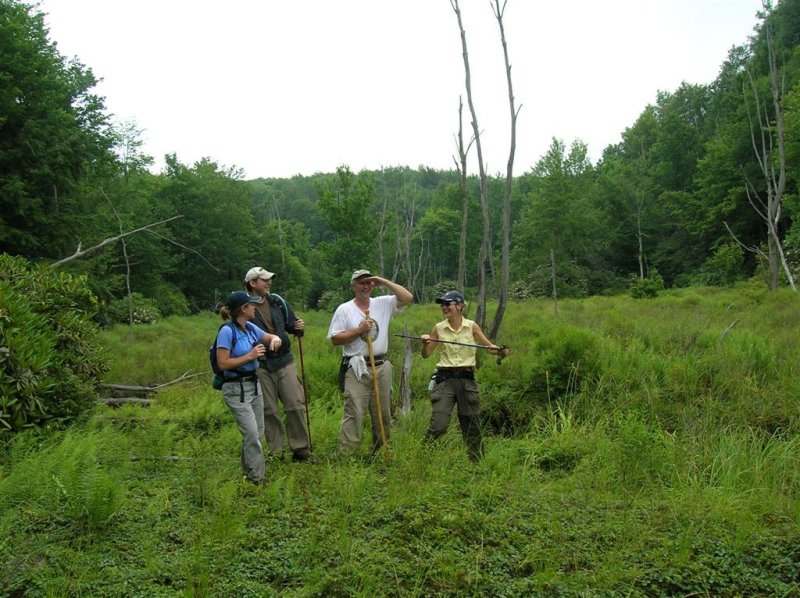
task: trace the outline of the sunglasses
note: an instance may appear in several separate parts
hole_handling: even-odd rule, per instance
[[[450,307],[458,304],[458,303],[454,301],[450,301],[448,302],[442,302],[441,305],[442,308],[446,307]]]

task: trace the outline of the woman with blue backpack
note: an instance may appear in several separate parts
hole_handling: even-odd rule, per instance
[[[231,320],[221,326],[217,335],[213,353],[222,376],[221,385],[223,399],[230,410],[243,438],[241,453],[242,470],[247,480],[255,485],[263,483],[265,476],[265,462],[261,441],[264,431],[263,398],[260,393],[256,373],[259,358],[268,350],[275,351],[281,346],[281,337],[266,332],[250,321],[254,316],[254,305],[261,300],[242,291],[236,291],[229,295],[220,310],[220,316],[225,320]]]

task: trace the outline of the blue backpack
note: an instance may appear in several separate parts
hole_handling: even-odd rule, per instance
[[[236,328],[233,321],[223,323],[219,328],[213,344],[209,349],[209,358],[212,371],[214,375],[212,383],[212,387],[220,391],[225,380],[224,370],[220,370],[217,360],[217,339],[221,330],[225,326],[230,326],[232,334],[232,341],[230,349],[232,352],[237,340]],[[234,373],[241,373],[237,370],[228,370]],[[248,321],[248,331],[250,330]]]

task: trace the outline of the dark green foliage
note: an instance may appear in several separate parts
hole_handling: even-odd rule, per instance
[[[242,288],[244,273],[254,265],[255,256],[262,255],[261,245],[262,241],[256,230],[248,187],[236,170],[222,168],[210,159],[204,159],[189,167],[180,163],[174,155],[167,158],[167,181],[158,191],[154,203],[162,210],[169,205],[171,214],[181,214],[182,218],[169,223],[170,235],[184,246],[192,249],[175,252],[169,262],[155,265],[161,269],[163,278],[173,284],[191,300],[195,309],[213,309],[229,292]]]
[[[368,173],[353,174],[347,166],[337,168],[336,176],[325,183],[321,183],[318,188],[319,199],[318,206],[323,219],[333,234],[333,240],[329,243],[324,244],[322,255],[334,281],[338,278],[349,280],[349,274],[356,269],[374,267],[376,223],[372,215],[372,205],[375,191],[373,177]]]
[[[97,329],[90,319],[95,307],[95,298],[88,289],[85,278],[57,272],[43,265],[30,265],[25,260],[2,254],[0,260],[0,382],[0,434],[49,423],[74,419],[89,409],[95,402],[100,375],[106,370],[106,362],[96,342]]]
[[[515,354],[513,375],[500,367],[486,367],[482,373],[487,390],[482,401],[482,415],[486,424],[497,431],[512,432],[527,428],[544,406],[552,405],[560,399],[581,393],[586,383],[594,379],[599,375],[602,362],[600,351],[602,344],[598,337],[590,331],[567,324],[557,324],[538,334],[532,345]],[[502,368],[510,367],[505,363]]]
[[[744,259],[743,251],[741,247],[735,243],[731,242],[723,245],[717,248],[714,253],[705,263],[701,271],[701,283],[712,286],[732,286],[739,280],[744,279],[744,273],[743,269]]]
[[[657,296],[659,292],[664,289],[664,282],[659,273],[654,270],[650,275],[644,278],[635,278],[631,280],[629,291],[630,296],[636,299],[649,298],[653,298]]]
[[[465,290],[459,288],[457,281],[453,280],[442,280],[434,286],[432,291],[433,299],[437,298],[452,290],[458,290],[462,292]]]
[[[756,538],[743,550],[714,538],[693,537],[689,547],[676,547],[677,550],[688,550],[687,558],[682,562],[666,567],[660,566],[645,566],[643,576],[634,583],[636,590],[648,596],[660,597],[683,596],[700,593],[711,596],[767,596],[790,595],[796,593],[800,576],[800,557],[797,552],[797,545],[785,539],[766,536]]]
[[[556,264],[555,281],[555,292],[557,297],[567,297],[578,298],[587,296],[589,292],[589,271],[573,262],[562,262]],[[530,290],[530,297],[552,297],[554,292],[553,285],[553,270],[551,264],[545,263],[536,267],[531,274],[528,286]]]
[[[465,291],[477,287],[477,257],[482,235],[477,177],[469,177],[462,193],[457,172],[400,166],[354,173],[344,164],[334,173],[244,181],[241,172],[217,164],[210,156],[188,166],[169,155],[165,171],[156,175],[146,171],[153,159],[140,153],[139,130],[131,123],[107,126],[101,99],[90,94],[96,78],[82,64],[65,60],[48,39],[39,9],[11,0],[0,0],[0,179],[0,249],[29,258],[62,258],[81,244],[84,249],[118,233],[178,215],[183,217],[146,233],[139,233],[66,265],[65,271],[86,275],[97,298],[113,307],[131,292],[140,294],[139,304],[153,301],[165,317],[216,308],[221,297],[241,286],[243,272],[257,264],[278,273],[275,288],[294,305],[330,308],[347,296],[348,272],[365,266],[408,287],[419,300],[429,300],[438,285],[457,279],[462,223],[465,231]],[[636,296],[651,296],[660,289],[653,272],[658,270],[666,288],[696,284],[727,285],[758,270],[757,257],[748,250],[737,262],[728,227],[746,247],[763,246],[767,229],[747,199],[747,180],[753,195],[763,196],[766,184],[753,149],[754,94],[768,98],[765,25],[769,23],[775,35],[779,80],[786,86],[783,99],[788,169],[785,203],[779,228],[789,261],[797,269],[797,165],[800,154],[800,55],[800,0],[786,0],[766,9],[753,38],[732,49],[717,78],[708,84],[681,84],[676,90],[660,90],[597,164],[591,163],[585,143],[556,138],[534,167],[513,180],[511,204],[513,228],[510,281],[513,299],[552,296],[551,251],[555,258],[556,293],[559,298],[624,293],[632,276],[647,276],[631,290]],[[492,266],[487,288],[491,300],[499,287],[503,178],[488,177]],[[123,317],[108,311],[105,322]],[[768,118],[775,120],[767,101]]]
[[[76,246],[76,233],[83,225],[81,216],[92,212],[74,193],[81,178],[93,168],[111,160],[110,141],[101,99],[89,93],[97,82],[92,73],[78,62],[65,60],[48,39],[42,15],[36,8],[10,0],[0,0],[0,153],[0,251],[38,257],[60,255]]]

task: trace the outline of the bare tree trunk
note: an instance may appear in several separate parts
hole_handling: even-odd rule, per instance
[[[478,159],[480,183],[480,197],[483,221],[483,236],[478,258],[478,292],[476,300],[477,306],[475,321],[483,328],[485,323],[486,313],[486,263],[489,255],[491,238],[490,229],[488,197],[488,188],[487,177],[483,157],[479,126],[472,96],[470,69],[465,30],[464,31],[458,0],[451,0],[451,5],[457,17],[462,44],[462,53],[465,70],[465,81],[468,103],[471,115],[471,123],[475,140]]]
[[[786,187],[786,157],[785,132],[781,100],[784,95],[784,80],[778,86],[778,69],[771,23],[772,7],[768,0],[762,0],[761,6],[765,10],[760,15],[764,22],[767,44],[767,57],[769,61],[769,74],[770,92],[775,119],[773,123],[770,119],[767,103],[761,101],[756,84],[750,71],[746,70],[755,103],[756,123],[748,107],[747,116],[750,123],[750,138],[766,190],[766,201],[761,196],[745,172],[747,199],[752,207],[767,226],[767,255],[757,247],[748,247],[737,238],[726,222],[725,227],[736,242],[746,250],[764,257],[768,263],[767,284],[771,290],[777,289],[779,284],[779,270],[781,266],[792,290],[796,293],[797,287],[780,239],[779,228],[783,198]]]
[[[785,78],[782,78],[780,88],[777,79],[777,66],[775,52],[774,41],[769,23],[765,21],[768,45],[770,80],[770,85],[773,107],[775,114],[775,133],[777,137],[778,149],[778,173],[776,181],[774,161],[770,163],[770,170],[771,176],[768,180],[768,189],[773,188],[772,201],[768,203],[769,209],[770,238],[774,246],[774,252],[771,248],[770,254],[775,256],[775,264],[770,266],[776,273],[776,287],[777,283],[778,260],[780,261],[789,282],[792,291],[797,292],[794,279],[786,260],[779,234],[778,227],[781,215],[782,201],[786,185],[786,168],[785,131],[781,103],[785,90]],[[766,1],[762,1],[765,12],[769,5]]]
[[[558,317],[557,288],[556,283],[556,273],[554,251],[551,247],[550,253],[551,263],[552,289],[552,294],[554,306],[554,314],[557,319]]]
[[[766,102],[762,103],[759,97],[757,88],[750,71],[747,71],[755,103],[757,122],[755,126],[749,113],[752,146],[762,174],[764,178],[766,190],[766,202],[761,198],[753,184],[747,181],[747,196],[752,206],[767,225],[768,241],[768,285],[771,290],[779,287],[779,268],[782,266],[792,291],[797,292],[794,278],[786,260],[779,234],[779,225],[786,182],[785,133],[781,104],[784,84],[778,85],[777,64],[770,20],[771,8],[769,2],[763,0],[762,4],[768,54],[770,87],[772,106],[774,113],[774,124],[771,122]]]
[[[402,214],[398,210],[397,219],[397,227],[398,231],[395,248],[395,265],[393,279],[397,279],[399,274],[403,272],[407,288],[413,293],[418,294],[416,278],[420,271],[421,267],[415,267],[414,263],[417,259],[412,248],[413,233],[416,222],[416,184],[410,200],[406,196],[404,184],[404,191],[402,201]],[[424,254],[424,245],[419,256]]]
[[[636,199],[637,214],[636,212],[638,247],[638,257],[640,272],[640,280],[644,280],[645,276],[643,241],[643,237],[641,220],[642,212],[642,202],[640,196],[637,194]]]
[[[459,257],[457,281],[460,290],[465,291],[466,287],[466,253],[467,229],[469,210],[469,197],[467,183],[467,155],[474,139],[474,137],[465,148],[463,138],[463,102],[460,95],[459,100],[459,128],[457,140],[457,147],[459,156],[459,160],[454,160],[456,164],[456,168],[459,173],[459,183],[462,200],[462,218],[459,243]]]
[[[285,257],[284,236],[282,228],[282,220],[278,204],[277,199],[273,193],[273,208],[277,224],[278,232],[278,237],[279,245],[281,253],[281,264],[285,269]]]
[[[511,66],[509,62],[508,51],[503,22],[503,16],[506,4],[505,0],[501,9],[499,0],[494,0],[493,11],[499,26],[501,41],[503,49],[508,91],[511,122],[511,129],[510,146],[505,183],[503,203],[503,238],[501,264],[501,281],[498,299],[498,306],[490,332],[490,338],[496,339],[499,333],[508,299],[510,260],[510,202],[513,180],[513,168],[516,145],[516,123],[519,110],[515,105],[511,75]]]
[[[397,408],[400,414],[408,414],[411,410],[411,395],[410,380],[412,365],[412,348],[407,323],[404,327],[404,333],[406,336],[403,343],[404,355],[403,366],[400,373],[398,405]]]
[[[381,276],[385,276],[384,239],[386,232],[387,209],[388,201],[388,196],[385,171],[381,168],[381,178],[383,185],[383,203],[377,238],[377,244],[379,263],[379,272]]]

